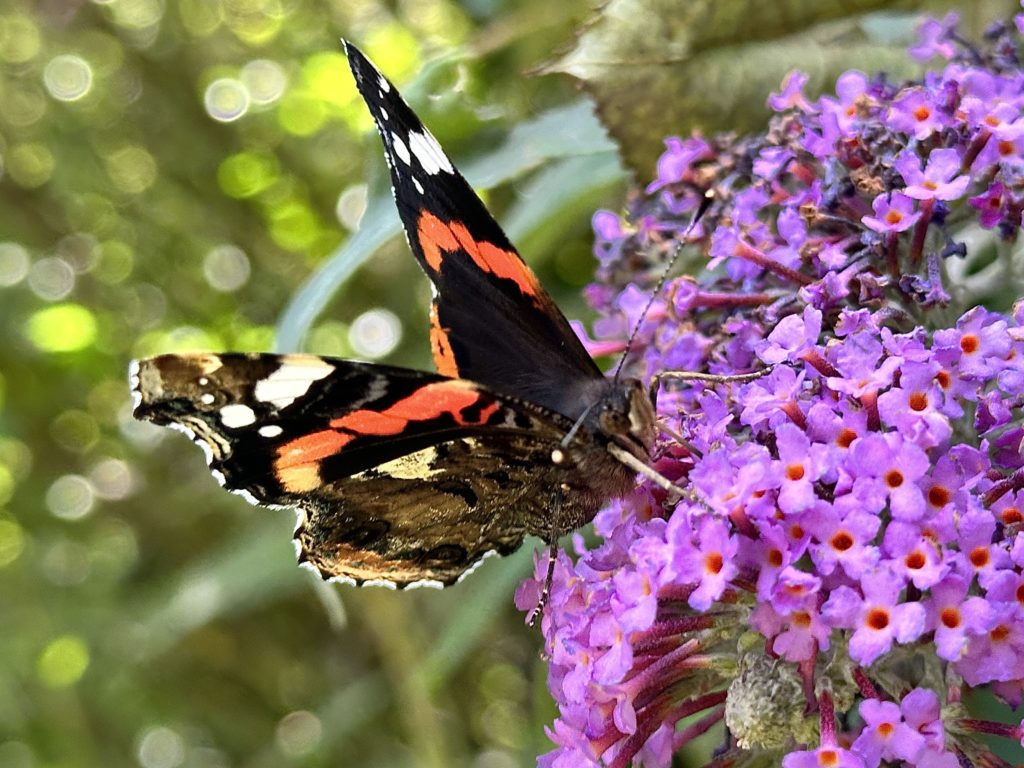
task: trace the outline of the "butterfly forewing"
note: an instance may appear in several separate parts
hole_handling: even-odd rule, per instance
[[[474,380],[500,392],[535,402],[572,418],[578,417],[595,381],[600,382],[603,376],[569,326],[568,322],[458,170],[391,84],[356,47],[345,45],[358,88],[371,112],[384,143],[395,199],[412,251],[434,285],[435,296],[431,312],[431,343],[438,370],[446,375]]]

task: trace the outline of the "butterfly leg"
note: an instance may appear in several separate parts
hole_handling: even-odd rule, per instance
[[[550,595],[558,547],[557,541],[549,544],[548,560],[545,581],[539,599],[527,618],[527,622],[528,626],[533,627],[540,616],[542,616]]]
[[[547,569],[543,587],[537,603],[527,618],[527,623],[531,628],[543,613],[549,599],[558,549],[559,536],[562,531],[562,522],[561,518],[563,494],[563,487],[556,487],[553,495],[552,504],[551,526],[548,539],[549,547]]]

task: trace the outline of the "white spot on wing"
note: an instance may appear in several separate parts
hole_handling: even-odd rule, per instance
[[[418,193],[422,195],[424,193],[424,189],[418,180],[412,175],[411,179],[414,186]]]
[[[200,402],[206,405],[214,404],[215,399],[214,395],[210,393],[203,393],[200,397]]]
[[[409,148],[411,152],[417,159],[427,174],[434,175],[443,170],[449,174],[454,172],[454,168],[436,140],[429,132],[424,131],[423,133],[409,133]]]
[[[385,122],[389,120],[389,115],[387,111],[384,107],[379,107],[379,111],[382,119]]]
[[[411,157],[409,149],[398,134],[392,131],[391,136],[391,143],[396,155],[407,165],[411,165]]]
[[[284,431],[279,425],[268,425],[260,428],[258,431],[261,436],[268,438],[278,437]]]
[[[378,79],[378,84],[381,91],[385,93],[390,92],[390,84],[383,75],[380,75]]]
[[[334,367],[321,359],[311,356],[289,356],[283,359],[282,365],[265,379],[258,382],[255,387],[255,398],[261,402],[270,403],[279,409],[286,408],[298,398],[306,394],[313,382],[324,378],[334,372]]]
[[[214,469],[210,469],[211,473],[214,478],[221,487],[224,487],[226,484],[226,478],[224,474],[218,470]]]
[[[238,428],[247,426],[256,422],[256,415],[252,408],[243,404],[232,404],[223,407],[220,411],[220,418],[222,423],[229,428]]]

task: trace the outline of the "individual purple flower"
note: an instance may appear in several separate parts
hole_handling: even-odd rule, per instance
[[[858,119],[858,114],[864,106],[864,102],[869,100],[868,91],[869,82],[867,76],[862,72],[854,70],[843,73],[837,80],[836,85],[837,100],[824,95],[819,101],[824,112],[834,114],[840,131],[845,133],[854,121]]]
[[[920,447],[904,438],[898,433],[870,434],[857,440],[851,447],[848,466],[853,478],[853,492],[863,499],[887,499],[894,518],[905,520],[918,520],[926,510],[924,496],[918,482],[926,473],[930,463],[926,454]]]
[[[776,432],[779,457],[778,474],[781,480],[778,497],[779,508],[788,514],[801,512],[814,506],[818,500],[813,485],[829,468],[830,454],[827,446],[819,444],[813,445],[801,429],[790,423],[779,424]]]
[[[984,634],[991,629],[992,610],[985,599],[978,597],[967,597],[970,581],[953,572],[943,582],[932,587],[931,598],[926,604],[929,628],[935,633],[935,642],[938,655],[942,658],[951,661],[958,661],[966,650],[969,637]]]
[[[970,176],[960,174],[962,161],[957,150],[953,148],[934,149],[929,155],[927,165],[922,170],[919,156],[912,150],[903,151],[896,159],[895,166],[905,181],[906,186],[903,193],[909,197],[919,200],[937,200],[950,201],[963,197],[970,182]]]
[[[802,315],[790,315],[782,319],[772,331],[758,351],[758,355],[766,364],[773,365],[786,360],[793,362],[804,352],[814,348],[820,335],[822,323],[822,312],[811,306],[807,306]]]
[[[979,222],[982,226],[990,229],[994,227],[1007,215],[1006,204],[1006,189],[1002,182],[996,181],[990,185],[986,191],[978,195],[969,198],[969,204],[980,212]]]
[[[978,378],[985,378],[1000,372],[1011,349],[1011,339],[1007,331],[1007,321],[981,307],[976,307],[959,319],[955,329],[939,329],[935,335],[935,349],[944,357],[955,359],[961,374]]]
[[[863,728],[851,747],[851,751],[861,756],[868,768],[877,768],[882,760],[901,760],[914,765],[926,746],[926,738],[905,722],[900,706],[897,703],[868,698],[860,702],[859,713],[864,722]]]
[[[896,233],[905,231],[914,225],[920,217],[920,212],[915,212],[913,199],[900,192],[879,195],[873,200],[872,207],[875,216],[863,216],[861,220],[869,228],[880,233]]]
[[[705,515],[697,522],[696,541],[692,543],[685,541],[679,542],[674,567],[679,578],[697,585],[688,599],[690,605],[699,610],[707,610],[715,599],[721,596],[729,582],[738,572],[734,564],[738,543],[734,537],[730,536],[728,528],[722,521]]]
[[[939,698],[934,691],[926,688],[915,688],[903,696],[900,703],[900,708],[905,722],[917,733],[924,737],[926,747],[941,750],[945,748],[945,736],[943,723],[941,717],[941,710]]]
[[[876,511],[872,510],[853,494],[848,494],[836,500],[832,505],[822,502],[805,518],[804,525],[812,534],[816,543],[810,547],[810,552],[818,571],[827,577],[839,565],[851,579],[859,579],[876,565],[880,558],[879,550],[873,543],[881,523]]]
[[[866,764],[860,756],[846,749],[831,745],[820,747],[816,750],[791,752],[784,757],[782,764],[783,768],[865,768]]]
[[[905,363],[901,369],[900,386],[891,388],[878,397],[877,405],[882,424],[897,430],[915,444],[926,449],[942,445],[949,439],[952,433],[950,418],[939,410],[943,399],[936,375],[940,368],[938,364]]]
[[[910,88],[903,91],[892,103],[887,116],[887,123],[893,130],[905,133],[918,140],[926,139],[946,125],[947,121],[934,101],[932,95],[923,88]]]
[[[1024,675],[1024,665],[1021,660],[1024,649],[1024,616],[1021,612],[1019,606],[1008,603],[993,603],[991,607],[990,628],[988,632],[971,637],[966,651],[956,668],[969,685],[975,686],[990,682],[1018,680]]]
[[[958,525],[960,554],[965,571],[975,574],[983,584],[998,571],[1010,565],[1010,554],[995,540],[996,522],[989,510],[975,508],[962,515]]]
[[[812,659],[818,652],[828,650],[830,643],[831,628],[823,619],[814,597],[805,599],[804,604],[781,616],[781,631],[775,634],[771,647],[773,652],[792,662],[800,662]]]
[[[925,630],[925,611],[919,603],[899,603],[899,595],[903,585],[889,569],[878,569],[859,580],[864,591],[863,597],[850,587],[841,586],[834,590],[822,609],[823,615],[834,625],[854,630],[850,640],[850,657],[862,665],[869,665],[890,649],[894,642],[907,643],[917,639]]]
[[[807,75],[798,70],[792,70],[784,79],[781,91],[770,94],[767,104],[773,111],[780,112],[794,108],[806,111],[810,109],[810,105],[802,90],[806,86],[808,79]]]
[[[936,542],[936,536],[927,536],[918,524],[894,520],[885,529],[882,549],[884,555],[888,558],[885,562],[895,573],[921,590],[926,590],[938,583],[949,571],[951,566],[944,558],[944,552]]]
[[[950,11],[941,21],[933,18],[928,18],[921,22],[917,30],[918,40],[915,46],[910,48],[909,52],[912,57],[921,61],[927,61],[937,56],[947,59],[953,58],[955,48],[950,39],[951,34],[959,23],[959,14]]]
[[[657,164],[657,179],[647,187],[647,192],[651,193],[682,180],[686,173],[695,162],[703,158],[709,152],[709,145],[702,139],[694,137],[684,140],[678,137],[669,137],[665,142],[667,149],[660,158]]]

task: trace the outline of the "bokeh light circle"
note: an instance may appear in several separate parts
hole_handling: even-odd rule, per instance
[[[362,182],[348,187],[340,194],[337,202],[335,212],[340,223],[352,232],[357,230],[367,207],[368,193],[368,186]]]
[[[316,749],[321,739],[323,730],[321,720],[311,712],[300,710],[289,713],[279,723],[276,730],[276,743],[281,752],[291,758],[299,758],[310,754]]]
[[[98,462],[90,471],[88,477],[96,497],[106,500],[119,500],[128,497],[135,489],[136,482],[131,465],[120,459],[109,458]]]
[[[237,290],[247,282],[250,276],[251,270],[249,259],[241,249],[234,245],[224,244],[210,250],[204,259],[203,266],[204,277],[211,287],[218,291],[225,292],[231,292]]]
[[[46,503],[48,508],[54,516],[67,520],[77,520],[83,518],[92,511],[95,501],[95,494],[92,486],[86,478],[75,474],[69,474],[60,477],[52,483],[46,494]]]
[[[55,57],[48,62],[44,70],[43,79],[45,87],[52,97],[61,101],[76,101],[84,97],[91,89],[93,81],[93,72],[89,63],[79,56],[70,54],[62,54]]]
[[[0,287],[8,287],[18,284],[28,275],[30,264],[30,258],[27,249],[18,243],[12,242],[0,242]]]
[[[248,111],[250,104],[250,97],[249,92],[240,80],[230,78],[219,78],[208,85],[204,94],[204,105],[207,112],[213,119],[222,122],[231,122],[240,118]]]
[[[177,732],[167,727],[158,726],[147,730],[138,741],[136,756],[139,763],[143,768],[176,768],[184,762],[186,755],[185,742]]]
[[[287,78],[283,68],[275,62],[267,59],[258,59],[249,62],[242,69],[240,73],[240,81],[248,93],[250,101],[254,104],[260,106],[269,105],[281,97],[287,85]]]
[[[402,326],[400,319],[392,312],[383,308],[374,308],[356,317],[349,330],[349,341],[357,356],[373,359],[384,357],[395,349],[401,340]]]
[[[28,283],[30,288],[39,298],[50,301],[57,301],[68,296],[74,288],[76,276],[73,267],[64,260],[56,257],[47,257],[36,262],[30,269],[28,277]]]

